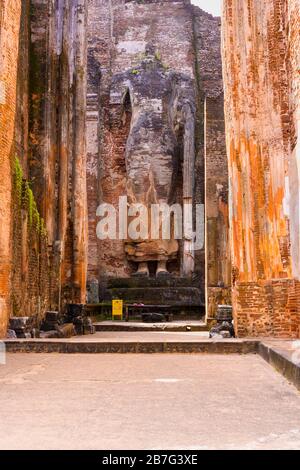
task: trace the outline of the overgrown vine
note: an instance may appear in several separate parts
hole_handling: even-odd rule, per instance
[[[18,157],[15,157],[14,166],[14,180],[17,199],[18,202],[21,207],[27,210],[28,214],[28,219],[30,227],[34,227],[37,233],[43,236],[47,234],[44,221],[39,212],[37,206],[35,198],[29,182],[25,180],[22,168]]]

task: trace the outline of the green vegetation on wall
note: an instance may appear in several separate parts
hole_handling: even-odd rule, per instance
[[[27,210],[28,214],[29,225],[35,229],[40,235],[45,236],[47,234],[43,218],[41,217],[37,207],[36,201],[32,190],[29,182],[25,180],[20,162],[18,158],[19,157],[15,157],[14,164],[14,182],[18,204],[23,208]]]

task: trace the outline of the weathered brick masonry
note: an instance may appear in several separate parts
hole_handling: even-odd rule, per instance
[[[15,58],[17,62],[17,98],[16,115],[14,127],[14,151],[12,157],[12,260],[11,287],[11,311],[13,315],[35,315],[40,319],[45,311],[50,305],[50,276],[51,272],[47,238],[44,223],[36,206],[35,197],[31,189],[30,158],[30,142],[29,138],[30,118],[29,111],[31,102],[30,91],[30,4],[29,0],[23,0],[22,4],[19,40],[19,53]]]
[[[86,67],[86,45],[85,41],[86,21],[86,1],[66,1],[57,3],[52,1],[47,2],[31,1],[31,91],[35,101],[32,106],[31,133],[32,154],[31,167],[32,174],[36,174],[36,194],[41,189],[39,201],[46,224],[52,256],[51,302],[55,308],[59,308],[69,301],[85,302],[86,244],[86,196],[85,173],[85,140],[84,125],[86,91],[85,87]]]
[[[4,335],[10,315],[35,316],[40,319],[48,308],[56,309],[71,301],[84,302],[86,286],[86,236],[85,131],[86,17],[87,12],[85,1],[62,2],[35,0],[15,1],[0,1],[0,43],[1,47],[0,78],[0,150],[2,183],[0,190],[1,209],[0,244],[0,336]]]
[[[240,336],[253,335],[298,336],[300,323],[299,286],[299,156],[299,1],[275,0],[226,0],[224,4],[223,27],[223,46],[227,148],[229,160],[229,182],[231,190],[231,227],[233,274],[233,301],[237,332]]]
[[[11,284],[12,250],[12,158],[14,143],[14,128],[16,108],[17,68],[17,60],[19,45],[19,35],[21,11],[21,1],[1,0],[0,5],[0,162],[1,174],[0,197],[1,204],[0,209],[1,220],[0,227],[0,337],[4,335],[7,325],[8,318],[11,308],[10,300]]]
[[[10,315],[43,315],[46,309],[63,309],[67,302],[85,302],[87,284],[93,299],[97,299],[99,282],[108,277],[129,278],[133,269],[125,254],[123,240],[99,242],[96,236],[97,207],[101,201],[115,203],[126,190],[125,146],[130,130],[130,112],[121,128],[110,98],[111,78],[140,66],[147,44],[152,43],[163,68],[186,76],[193,84],[196,97],[196,152],[194,201],[206,205],[206,247],[196,253],[196,279],[207,298],[207,316],[213,317],[216,304],[231,302],[231,263],[235,323],[238,336],[257,335],[298,337],[300,333],[300,256],[299,53],[299,0],[224,0],[223,27],[223,67],[224,89],[222,77],[220,20],[191,5],[189,0],[136,0],[0,0],[0,163],[2,179],[0,189],[0,337],[4,335]],[[182,175],[179,171],[176,183],[176,198],[182,199]],[[180,265],[172,261],[170,271],[180,277]]]
[[[30,29],[31,33],[30,50],[30,95],[31,99],[30,118],[30,175],[33,181],[33,188],[46,225],[51,256],[51,298],[52,308],[61,308],[68,302],[85,302],[87,245],[86,240],[87,229],[86,206],[86,144],[85,125],[86,103],[86,36],[87,4],[86,0],[64,0],[59,2],[53,1],[31,0]]]

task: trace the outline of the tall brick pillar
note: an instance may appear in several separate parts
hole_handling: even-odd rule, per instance
[[[0,337],[4,336],[7,326],[8,319],[10,312],[10,301],[11,249],[11,230],[12,212],[11,208],[12,182],[12,162],[15,114],[16,110],[16,88],[18,57],[19,37],[21,6],[21,0],[0,0],[0,163],[1,173],[0,196]]]
[[[223,16],[223,50],[227,149],[229,164],[231,244],[232,248],[234,313],[236,329],[239,336],[263,336],[296,337],[300,335],[300,315],[299,286],[300,282],[299,205],[300,186],[299,153],[299,0],[261,0],[257,1],[225,0]]]

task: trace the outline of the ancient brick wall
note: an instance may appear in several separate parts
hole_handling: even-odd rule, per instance
[[[86,238],[87,223],[86,214],[86,145],[85,124],[86,102],[86,18],[87,11],[85,0],[64,0],[59,2],[31,0],[31,8],[30,29],[31,33],[30,56],[30,175],[39,208],[44,219],[48,235],[49,248],[52,254],[52,268],[51,299],[54,308],[58,308],[71,301],[84,302],[86,289],[86,257],[87,253]]]
[[[4,184],[2,188],[5,194],[1,195],[1,206],[9,208],[9,212],[5,211],[6,217],[1,218],[1,226],[5,232],[1,238],[4,243],[6,239],[5,254],[7,261],[4,266],[6,281],[8,288],[6,296],[8,307],[6,313],[1,307],[1,336],[5,333],[8,317],[12,315],[32,315],[41,316],[49,306],[49,260],[45,235],[41,219],[36,209],[33,195],[27,182],[29,176],[28,161],[29,149],[28,144],[29,112],[29,2],[25,0],[21,2],[10,2],[9,6],[2,3],[1,20],[1,73],[6,93],[1,102],[1,120],[0,124],[2,160],[1,165]]]
[[[198,137],[200,141],[198,159],[196,169],[200,180],[202,174],[205,195],[199,197],[205,201],[206,224],[206,266],[205,279],[207,294],[207,318],[214,318],[218,304],[231,304],[231,267],[229,237],[228,190],[228,166],[226,149],[222,68],[221,47],[221,19],[214,17],[198,8],[193,7],[195,41],[197,62],[197,76],[201,106],[201,111],[198,116]]]
[[[228,168],[226,154],[225,127],[224,116],[224,104],[223,93],[215,98],[208,96],[205,101],[205,197],[206,223],[206,277],[208,318],[214,318],[218,304],[231,304],[231,266],[229,224],[228,197]]]
[[[36,316],[40,319],[46,310],[59,308],[71,301],[84,302],[86,289],[86,165],[85,161],[86,63],[86,5],[84,0],[56,2],[52,0],[26,0],[12,2],[0,1],[0,40],[1,50],[0,73],[0,117],[1,167],[3,182],[0,191],[1,208],[0,287],[0,336],[4,335],[9,315]]]
[[[14,134],[14,139],[15,153],[20,161],[24,170],[24,176],[28,178],[29,135],[29,55],[30,49],[29,44],[30,39],[29,35],[30,11],[30,0],[23,0],[21,3],[22,8],[20,22],[19,45],[19,53],[17,57],[17,62],[18,66],[17,71],[17,92],[16,115]]]
[[[299,0],[290,0],[287,5],[288,11],[287,10],[288,34],[288,49],[287,53],[289,58],[288,64],[289,80],[289,101],[291,117],[291,137],[290,141],[291,149],[289,178],[290,182],[290,197],[293,202],[290,206],[291,236],[291,246],[292,266],[294,275],[299,279],[300,273],[300,193],[299,189],[300,175],[300,76],[299,72],[300,28],[300,4]]]
[[[224,4],[223,27],[223,45],[226,129],[229,164],[231,239],[234,287],[233,292],[236,328],[239,335],[299,336],[300,312],[296,293],[299,289],[299,157],[297,153],[297,120],[299,116],[299,84],[299,56],[296,52],[299,41],[299,1],[275,0],[261,1],[226,0]]]
[[[41,218],[36,206],[35,198],[30,187],[30,183],[25,179],[20,160],[16,156],[13,162],[13,192],[12,211],[13,215],[12,226],[12,260],[11,291],[10,295],[11,301],[11,314],[14,316],[35,316],[38,323],[41,320],[46,310],[51,307],[50,296],[50,292],[51,270],[50,265],[51,257],[49,256],[47,235],[43,220]]]
[[[12,174],[12,157],[14,149],[14,127],[16,112],[16,106],[17,98],[16,94],[17,80],[17,61],[19,46],[19,37],[21,6],[21,1],[1,0],[0,5],[0,160],[1,174],[0,197],[1,204],[0,211],[1,216],[0,233],[0,337],[4,335],[11,308],[10,302],[12,249]]]

